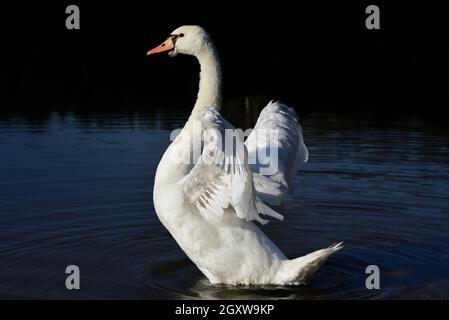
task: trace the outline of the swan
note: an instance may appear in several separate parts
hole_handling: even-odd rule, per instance
[[[156,171],[153,194],[154,207],[159,219],[185,253],[196,265],[212,284],[247,285],[293,285],[303,283],[334,253],[342,248],[342,242],[294,259],[289,259],[263,232],[255,222],[262,224],[269,222],[261,216],[270,216],[282,220],[282,216],[267,205],[280,205],[285,198],[290,180],[295,174],[300,163],[308,160],[308,152],[303,140],[302,131],[294,110],[279,102],[270,102],[261,112],[253,131],[244,142],[241,136],[232,136],[234,128],[219,112],[222,103],[221,86],[221,68],[217,51],[208,33],[201,26],[181,26],[173,31],[162,44],[148,51],[147,55],[165,52],[171,57],[181,54],[195,56],[200,63],[200,78],[197,99],[188,121],[164,153]],[[255,156],[258,152],[266,151],[270,144],[277,153],[275,170],[268,170]],[[225,139],[232,140],[232,148],[224,148]],[[274,140],[267,132],[276,129],[277,135]],[[255,159],[252,163],[244,160]],[[206,138],[206,131],[210,137]]]

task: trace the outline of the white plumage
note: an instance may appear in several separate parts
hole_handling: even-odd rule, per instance
[[[256,196],[253,183],[253,174],[248,162],[248,153],[241,137],[235,134],[234,127],[229,123],[213,108],[207,108],[201,113],[200,120],[204,145],[201,155],[196,164],[192,169],[180,182],[186,197],[197,209],[200,214],[208,221],[214,223],[221,223],[224,210],[230,206],[234,209],[237,217],[250,221],[255,220],[263,224],[269,222],[260,217],[258,213],[270,215],[279,219],[283,217],[263,204]]]
[[[262,111],[253,131],[244,143],[242,135],[235,134],[234,127],[218,113],[221,103],[221,70],[216,50],[206,31],[198,26],[183,26],[174,31],[167,46],[172,57],[178,53],[193,55],[198,59],[201,67],[199,92],[197,101],[190,117],[183,129],[164,154],[157,169],[153,194],[155,208],[159,218],[183,250],[212,283],[241,284],[296,284],[309,278],[330,255],[342,248],[341,243],[292,260],[288,259],[282,252],[259,228],[253,221],[266,224],[268,215],[283,220],[282,216],[264,203],[281,204],[301,162],[308,161],[308,152],[303,140],[302,131],[294,110],[278,102],[270,102]],[[265,170],[274,162],[273,157],[266,163],[259,155],[269,151],[277,153],[275,170]],[[158,47],[149,53],[166,51]],[[271,130],[277,135],[270,135]]]
[[[308,151],[303,139],[302,131],[295,111],[283,104],[278,102],[270,102],[261,112],[253,131],[249,136],[245,144],[248,150],[249,156],[256,160],[252,167],[254,174],[256,189],[263,200],[273,205],[280,205],[289,188],[290,180],[295,176],[300,164],[308,161]],[[263,174],[263,169],[269,167],[271,163],[261,163],[257,155],[268,154],[270,149],[275,149],[277,156],[268,158],[272,161],[276,160],[276,171],[270,174]],[[271,132],[276,132],[276,135],[272,135]]]

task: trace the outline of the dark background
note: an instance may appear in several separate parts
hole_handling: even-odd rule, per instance
[[[220,52],[224,71],[224,88],[226,97],[260,94],[283,100],[304,110],[349,110],[410,113],[437,117],[442,114],[449,101],[449,69],[448,20],[443,7],[435,2],[412,3],[408,1],[370,2],[357,1],[271,2],[201,2],[123,1],[111,2],[62,1],[57,3],[23,2],[0,6],[0,99],[2,114],[9,116],[25,112],[38,112],[52,106],[62,106],[68,103],[84,109],[102,109],[109,112],[135,101],[150,99],[190,99],[193,103],[197,88],[198,64],[192,57],[146,56],[147,50],[159,44],[175,28],[184,24],[198,24],[204,26],[211,34]],[[81,30],[66,30],[65,25],[65,7],[70,4],[78,4],[81,12]],[[381,30],[366,30],[365,25],[365,9],[370,3],[380,6]]]
[[[449,188],[449,137],[445,111],[449,101],[449,57],[447,9],[435,2],[375,1],[253,2],[210,1],[203,4],[191,1],[100,2],[88,1],[0,3],[0,298],[129,299],[205,297],[217,298],[382,299],[447,299],[449,290],[449,213],[447,203]],[[209,30],[219,49],[223,63],[225,98],[224,117],[237,127],[245,129],[253,126],[261,109],[270,98],[283,100],[297,109],[311,158],[293,183],[292,206],[281,210],[288,222],[270,222],[264,229],[288,256],[293,258],[343,240],[346,248],[330,259],[310,285],[294,288],[233,289],[204,285],[201,274],[157,220],[152,200],[153,180],[160,158],[169,143],[169,131],[183,126],[194,103],[198,85],[198,63],[191,57],[146,56],[147,50],[162,42],[173,29],[184,24],[200,24]],[[81,266],[81,291],[66,291],[64,269],[71,263]],[[365,289],[365,266],[373,264],[381,266],[381,290],[374,292]],[[381,30],[365,30],[365,6],[374,3],[381,9]],[[66,30],[66,5],[77,3],[81,11],[81,30]]]

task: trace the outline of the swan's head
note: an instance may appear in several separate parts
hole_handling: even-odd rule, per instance
[[[162,52],[168,52],[169,57],[174,57],[179,53],[189,55],[198,56],[205,47],[211,45],[211,41],[209,35],[202,27],[193,25],[185,25],[187,26],[182,26],[173,31],[164,42],[160,45],[148,51],[147,55],[155,54]]]

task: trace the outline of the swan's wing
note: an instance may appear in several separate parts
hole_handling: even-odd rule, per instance
[[[281,203],[288,190],[291,178],[295,175],[301,162],[308,161],[308,151],[303,139],[302,129],[301,129],[298,118],[294,110],[279,102],[270,102],[261,112],[253,131],[245,142],[248,152],[252,170],[254,173],[254,182],[257,193],[261,198],[268,203],[276,205]]]
[[[263,224],[268,221],[259,217],[259,213],[282,219],[281,215],[272,210],[258,199],[254,189],[252,172],[247,162],[247,151],[243,141],[243,133],[232,126],[214,109],[208,107],[201,116],[203,147],[200,158],[188,174],[180,182],[187,200],[198,209],[199,213],[208,221],[212,223],[220,223],[223,217],[224,209],[229,206],[233,207],[237,216],[248,221],[256,220]]]

